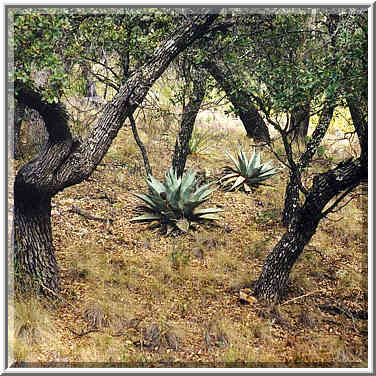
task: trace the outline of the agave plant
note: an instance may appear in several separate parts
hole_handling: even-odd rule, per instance
[[[209,208],[199,209],[198,207],[206,201],[215,189],[209,189],[212,183],[207,184],[197,187],[196,173],[190,169],[182,177],[178,177],[171,166],[165,175],[165,179],[163,183],[159,181],[150,174],[146,180],[149,188],[149,194],[134,193],[134,195],[143,201],[143,205],[137,207],[138,210],[145,213],[139,216],[132,218],[131,221],[156,221],[161,227],[163,232],[170,233],[174,230],[179,229],[184,232],[188,231],[191,222],[205,220],[217,220],[220,218],[215,214],[224,210],[217,208]]]
[[[252,189],[249,187],[262,185],[264,181],[281,172],[277,168],[271,167],[272,160],[261,164],[260,151],[254,151],[249,160],[240,148],[237,155],[237,158],[225,150],[226,155],[231,159],[235,166],[236,167],[228,166],[224,167],[223,175],[219,181],[220,185],[225,189],[230,191],[233,190],[244,189],[247,193]]]

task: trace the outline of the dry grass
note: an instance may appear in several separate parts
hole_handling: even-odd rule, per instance
[[[145,191],[143,164],[129,127],[124,127],[101,164],[89,180],[62,192],[53,201],[52,219],[57,258],[61,273],[62,301],[53,307],[34,297],[18,297],[14,307],[15,324],[9,339],[15,364],[45,362],[44,366],[69,365],[116,367],[367,367],[367,321],[360,317],[367,309],[366,281],[367,277],[367,196],[356,196],[345,208],[321,223],[313,239],[292,271],[289,291],[286,301],[300,297],[277,307],[270,307],[261,302],[243,304],[239,299],[239,291],[250,287],[257,278],[267,255],[285,231],[280,223],[287,170],[270,180],[274,186],[261,188],[251,194],[215,192],[207,206],[220,205],[225,211],[217,226],[197,225],[195,230],[183,236],[167,238],[143,225],[129,222],[137,203],[131,192]],[[158,122],[143,124],[139,119],[140,135],[149,151],[153,173],[161,179],[171,160],[177,127]],[[225,132],[219,129],[214,132],[213,140],[215,147],[209,154],[190,156],[188,165],[200,170],[207,169],[213,177],[225,161],[223,150],[235,151],[239,144],[251,147],[242,129]],[[112,225],[91,221],[71,212],[72,204],[98,217],[113,218]],[[341,307],[341,313],[334,313],[319,307],[330,306]],[[262,157],[268,160],[273,156],[265,150]]]

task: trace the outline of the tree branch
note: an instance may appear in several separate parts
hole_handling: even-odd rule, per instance
[[[326,211],[322,212],[321,217],[322,219],[330,213],[335,211],[333,209],[350,193],[358,184],[359,183],[354,183],[353,185],[349,187],[346,191],[339,196],[339,197]],[[348,204],[352,199],[349,200],[349,201],[338,209],[339,210]]]
[[[153,175],[152,174],[152,170],[149,162],[147,150],[139,137],[133,114],[130,114],[128,118],[129,118],[133,134],[136,142],[139,147],[140,150],[144,161],[144,164],[147,176]]]
[[[130,116],[143,101],[149,90],[154,83],[162,74],[176,56],[196,40],[204,35],[218,16],[218,10],[208,9],[201,9],[203,13],[193,18],[192,21],[184,24],[157,49],[151,59],[138,70],[133,73],[122,87],[112,101],[106,104],[103,111],[103,115],[90,131],[77,152],[72,154],[68,159],[64,166],[60,169],[60,176],[65,182],[65,187],[79,183],[89,177],[95,168],[100,162],[107,151],[123,125],[126,118]]]

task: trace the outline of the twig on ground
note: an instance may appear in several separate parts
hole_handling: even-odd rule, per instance
[[[81,337],[88,334],[95,332],[99,332],[99,329],[92,329],[78,333],[69,327],[66,328],[73,333],[76,337]]]
[[[284,305],[302,298],[316,293],[321,291],[324,289],[318,289],[320,290],[316,290],[312,292],[305,294],[289,300],[281,304],[282,305]]]
[[[93,216],[86,212],[74,206],[72,206],[71,212],[78,214],[90,220],[101,221],[99,222],[110,223],[108,222],[112,223],[114,219],[110,218],[101,218]]]

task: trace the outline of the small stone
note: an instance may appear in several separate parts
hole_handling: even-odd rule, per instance
[[[257,299],[251,295],[250,295],[252,291],[251,289],[244,289],[239,291],[239,297],[241,302],[244,302],[249,304],[256,303],[257,301]]]

